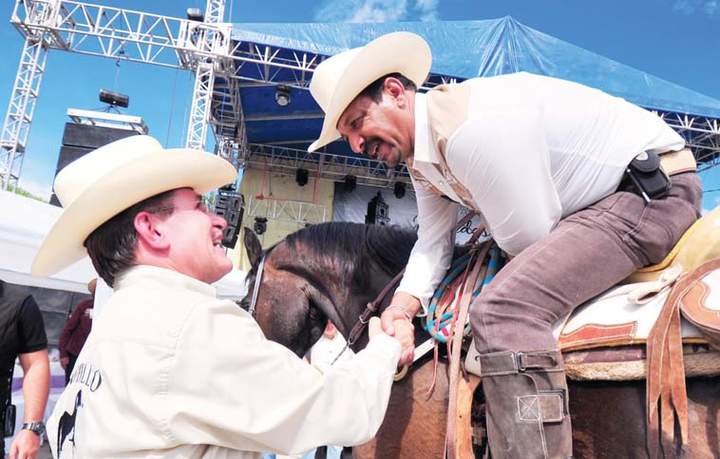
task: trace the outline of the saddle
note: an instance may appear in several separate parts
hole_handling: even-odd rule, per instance
[[[688,355],[685,369],[687,376],[711,376],[720,374],[720,271],[715,271],[714,260],[720,260],[720,208],[716,208],[691,226],[668,256],[659,264],[641,269],[628,278],[625,283],[578,307],[564,320],[556,325],[555,332],[560,348],[565,355],[567,373],[570,378],[582,380],[625,380],[646,378],[647,374],[643,363],[649,353],[646,347],[653,348],[659,338],[668,339],[666,333],[660,329],[668,325],[661,323],[675,306],[679,311],[675,339],[682,342],[683,353]],[[672,292],[683,288],[682,298],[671,298]]]
[[[666,452],[674,446],[676,422],[678,426],[680,445],[686,445],[688,438],[688,413],[685,377],[720,375],[720,230],[720,207],[699,220],[688,230],[668,256],[659,264],[642,269],[630,276],[625,282],[577,308],[567,317],[556,324],[554,332],[564,356],[566,374],[570,379],[614,381],[647,379],[646,405],[648,432],[647,444],[652,457],[658,456],[660,442]],[[475,348],[471,345],[465,362],[468,372],[480,373],[474,358]],[[459,414],[464,407],[457,407]]]

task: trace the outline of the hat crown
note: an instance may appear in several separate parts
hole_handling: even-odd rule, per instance
[[[143,156],[163,150],[162,145],[155,139],[146,135],[134,135],[109,143],[90,152],[69,164],[58,173],[54,182],[54,190],[60,202],[64,208],[68,207],[72,202],[93,184],[103,177],[119,167]]]
[[[330,106],[333,95],[344,74],[346,69],[362,48],[354,48],[335,55],[323,61],[316,69],[314,73],[309,87],[311,94],[323,111],[327,112]]]

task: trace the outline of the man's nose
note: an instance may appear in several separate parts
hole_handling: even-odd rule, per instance
[[[353,152],[357,153],[358,154],[363,153],[365,142],[364,138],[362,136],[358,135],[353,135],[355,136],[350,137],[350,146]]]

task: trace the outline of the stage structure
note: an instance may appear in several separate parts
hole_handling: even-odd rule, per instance
[[[328,56],[363,43],[385,33],[406,29],[427,38],[434,52],[433,70],[423,90],[449,81],[523,71],[559,77],[594,86],[655,111],[687,139],[703,169],[720,164],[720,102],[577,47],[523,25],[508,17],[494,20],[419,23],[345,24],[233,24],[224,22],[225,0],[208,0],[204,17],[178,18],[66,0],[16,0],[11,22],[26,39],[0,141],[0,178],[3,188],[13,188],[17,183],[48,50],[60,50],[189,70],[196,74],[185,145],[192,148],[204,148],[209,130],[215,135],[216,153],[231,160],[236,166],[293,176],[299,168],[308,170],[312,176],[337,181],[353,174],[358,184],[392,188],[396,182],[410,182],[404,165],[388,170],[384,164],[352,154],[344,143],[334,142],[318,153],[307,153],[306,148],[319,132],[323,114],[306,90],[315,67]]]

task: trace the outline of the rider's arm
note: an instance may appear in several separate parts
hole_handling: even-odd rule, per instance
[[[511,255],[516,255],[529,245],[547,235],[561,217],[561,205],[552,180],[549,150],[543,131],[541,113],[537,110],[506,109],[500,112],[482,114],[468,121],[455,132],[448,143],[448,165],[459,180],[467,187],[498,245]]]
[[[421,307],[426,310],[433,292],[450,266],[455,238],[455,228],[457,220],[459,205],[435,194],[420,183],[413,181],[416,194],[418,210],[418,239],[413,248],[402,280],[396,291],[392,304],[404,306],[413,316]]]
[[[167,420],[168,433],[180,443],[212,444],[245,451],[273,451],[285,454],[300,453],[325,444],[352,445],[363,443],[373,437],[383,420],[389,399],[393,376],[400,353],[400,346],[396,340],[384,334],[372,338],[367,347],[352,358],[335,364],[323,374],[281,345],[266,339],[254,320],[231,301],[218,301],[193,313],[179,339],[178,358],[169,377],[169,386],[162,405],[166,411],[161,418]]]

